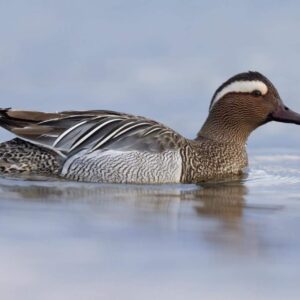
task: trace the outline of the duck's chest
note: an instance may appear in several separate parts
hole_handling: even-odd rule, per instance
[[[212,144],[205,145],[187,145],[181,152],[183,163],[181,182],[188,183],[196,183],[219,178],[242,174],[248,164],[248,160],[245,147],[231,146],[223,146]]]

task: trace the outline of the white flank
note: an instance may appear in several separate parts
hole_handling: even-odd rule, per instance
[[[141,152],[136,150],[130,151],[108,150],[107,151],[97,150],[93,152],[89,152],[86,148],[66,160],[61,171],[61,175],[66,177],[66,178],[74,176],[74,175],[81,180],[98,182],[117,183],[179,183],[181,178],[182,168],[182,159],[179,151],[166,151],[162,153]],[[88,168],[78,168],[78,166],[82,166],[86,164]]]
[[[256,90],[260,91],[262,95],[265,95],[268,91],[267,85],[261,81],[255,80],[257,81],[237,81],[233,82],[226,86],[220,91],[218,92],[214,98],[212,103],[211,108],[224,96],[229,93],[251,93]]]

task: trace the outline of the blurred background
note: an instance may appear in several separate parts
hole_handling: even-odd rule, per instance
[[[81,1],[72,0],[16,1],[0,1],[0,92],[1,106],[35,110],[55,111],[66,110],[109,109],[146,116],[162,122],[188,137],[193,138],[206,118],[210,100],[216,88],[231,76],[242,71],[257,70],[266,75],[276,86],[286,104],[295,110],[300,111],[299,77],[300,55],[299,17],[300,5],[297,1],[189,1],[170,0],[158,1],[131,0],[123,1],[119,0],[101,1],[97,0]],[[259,129],[249,140],[249,148],[286,147],[300,147],[299,130],[292,125],[273,123]],[[11,136],[1,129],[0,134],[1,141]]]

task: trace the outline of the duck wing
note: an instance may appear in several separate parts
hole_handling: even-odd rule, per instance
[[[152,120],[142,117],[105,110],[75,111],[66,111],[55,113],[47,113],[31,111],[22,111],[7,109],[0,109],[0,125],[20,137],[35,144],[52,149],[65,155],[70,156],[84,149],[88,149],[91,152],[98,150],[106,150],[110,149],[128,151],[132,150],[154,152],[161,152],[167,150],[178,149],[181,143],[184,139],[181,135],[161,124]]]

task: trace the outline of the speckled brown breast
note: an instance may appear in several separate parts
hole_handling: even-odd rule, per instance
[[[197,183],[213,179],[223,178],[232,175],[237,175],[242,174],[248,163],[247,153],[245,147],[224,143],[220,143],[206,139],[203,139],[199,141],[194,141],[190,140],[181,148],[182,163],[183,169],[182,167],[181,183]]]

